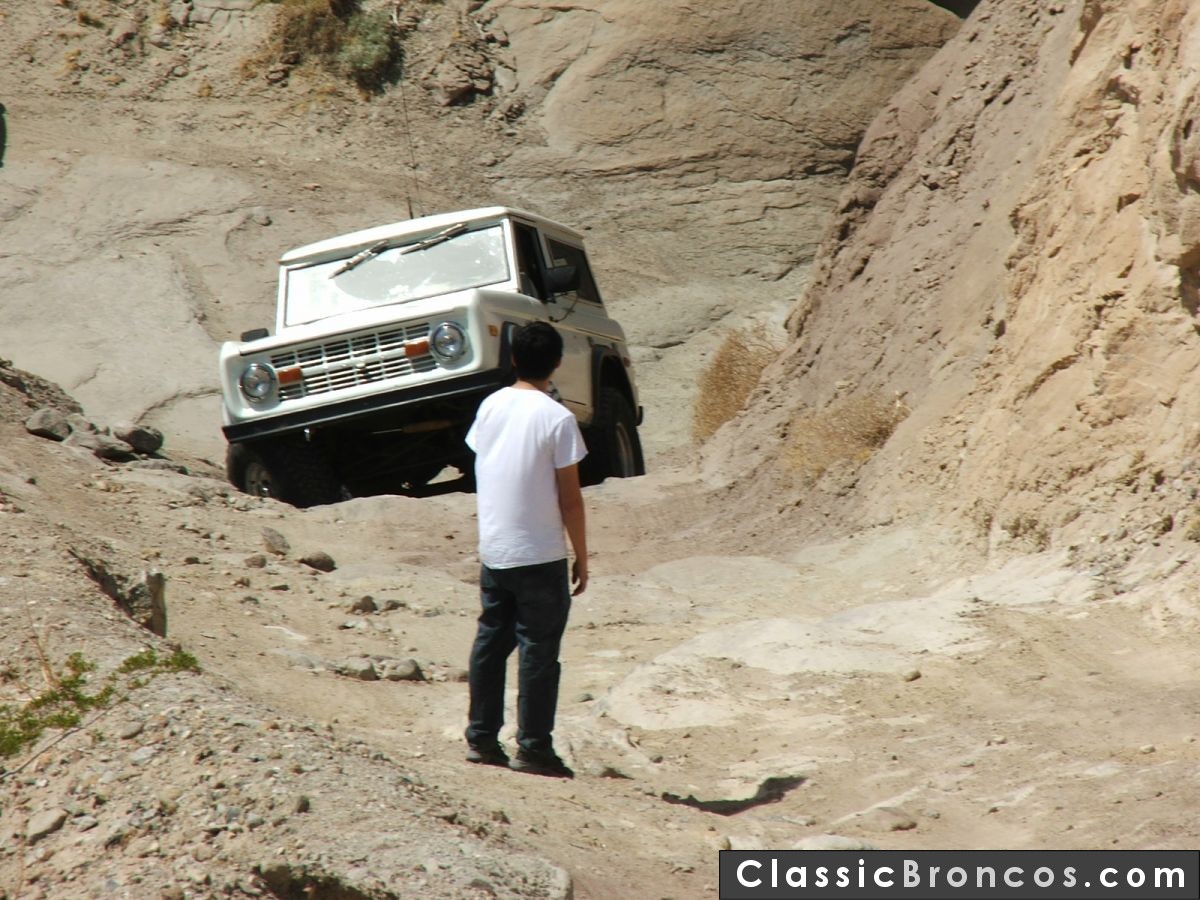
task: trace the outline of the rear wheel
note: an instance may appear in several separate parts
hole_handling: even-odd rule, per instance
[[[270,496],[298,507],[306,507],[337,502],[345,498],[345,493],[319,449],[306,441],[288,441],[264,442],[252,445],[236,444],[228,448],[226,463],[227,474],[231,483],[246,493],[256,496]]]
[[[596,484],[608,477],[631,477],[645,474],[644,459],[633,411],[625,395],[613,387],[603,387],[600,392],[595,417],[586,435],[589,453],[582,467],[583,481],[588,484]]]

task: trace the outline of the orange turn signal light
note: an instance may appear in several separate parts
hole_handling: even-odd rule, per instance
[[[404,345],[404,350],[406,357],[411,358],[428,355],[430,351],[430,344],[428,338],[415,341],[409,342]]]
[[[278,381],[280,385],[291,385],[302,381],[302,370],[298,367],[292,367],[290,368],[282,369],[277,372]]]

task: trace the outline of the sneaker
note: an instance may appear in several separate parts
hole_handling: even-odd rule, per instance
[[[478,745],[469,745],[465,760],[471,763],[506,767],[510,766],[510,760],[502,745],[497,740],[488,744]]]
[[[574,778],[574,772],[552,750],[540,751],[529,751],[521,748],[509,763],[509,768],[514,771],[551,777],[568,778]]]

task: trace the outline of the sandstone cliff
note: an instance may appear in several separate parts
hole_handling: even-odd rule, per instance
[[[1109,538],[1186,529],[1191,519],[1200,408],[1187,385],[1200,359],[1196,322],[1197,80],[1187,57],[1200,29],[1200,15],[1185,2],[1036,2],[982,3],[962,30],[886,108],[869,128],[816,264],[811,286],[788,317],[792,346],[765,378],[757,401],[730,442],[736,459],[773,473],[798,411],[828,409],[836,399],[863,393],[893,399],[912,411],[885,447],[857,475],[856,503],[839,505],[850,521],[876,522],[933,511],[963,525],[981,549],[1073,548],[1085,556]]]

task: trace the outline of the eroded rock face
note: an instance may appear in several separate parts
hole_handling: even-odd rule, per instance
[[[860,392],[897,395],[913,412],[863,472],[850,519],[876,521],[935,508],[965,517],[982,546],[1034,549],[1107,534],[1124,515],[1131,533],[1149,529],[1185,508],[1195,479],[1195,432],[1200,403],[1190,386],[1200,362],[1196,333],[1200,206],[1195,190],[1197,88],[1184,74],[1186,48],[1200,36],[1200,9],[1172,0],[1139,5],[1093,0],[1051,4],[1025,1],[981,4],[959,33],[887,107],[869,128],[808,291],[790,315],[793,351],[766,376],[774,385],[746,419],[732,457],[753,466],[780,452],[796,411]]]
[[[646,297],[648,276],[690,280],[701,274],[716,278],[753,274],[773,283],[812,257],[831,204],[853,161],[860,136],[875,111],[959,26],[952,15],[920,0],[805,4],[802,10],[784,0],[708,5],[701,12],[691,3],[620,0],[591,7],[497,0],[480,11],[484,20],[504,28],[515,70],[512,95],[519,97],[544,135],[544,146],[531,142],[518,149],[504,170],[514,185],[543,189],[566,174],[564,205],[611,217],[604,231],[629,230],[621,249],[632,257],[614,260],[630,286]]]

